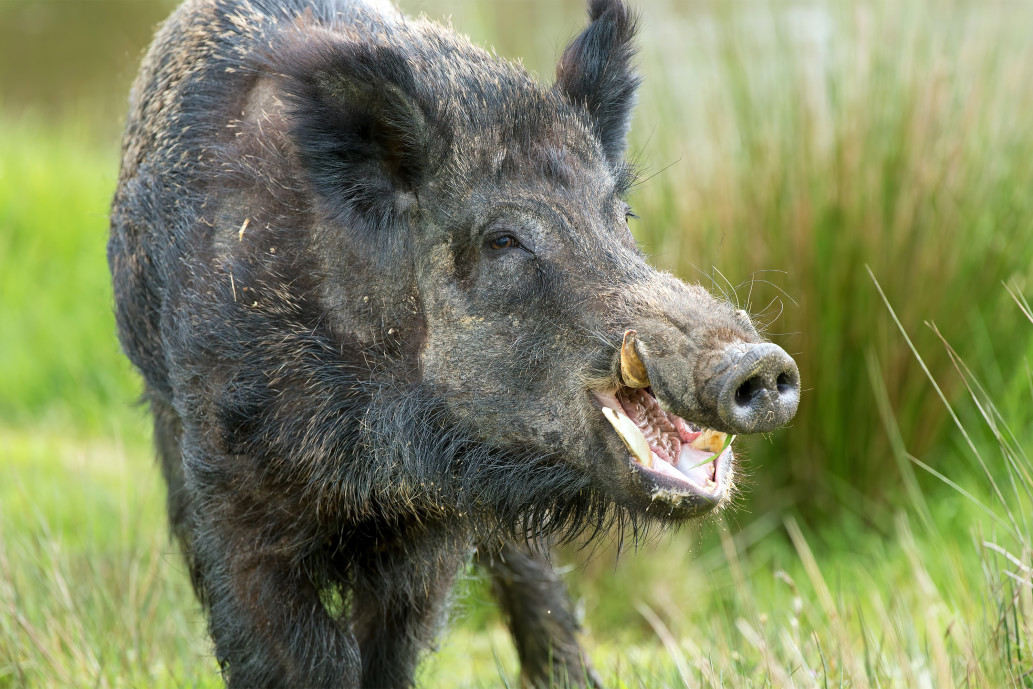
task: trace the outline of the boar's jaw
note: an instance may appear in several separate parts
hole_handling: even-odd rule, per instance
[[[621,385],[615,389],[593,392],[601,412],[628,449],[627,461],[635,483],[647,493],[651,504],[660,503],[672,514],[682,518],[701,514],[725,503],[731,495],[734,457],[730,445],[734,437],[715,430],[701,427],[663,409],[650,388],[634,388]]]

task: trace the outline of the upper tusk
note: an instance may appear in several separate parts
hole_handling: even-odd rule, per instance
[[[650,386],[648,374],[638,352],[637,335],[636,330],[627,330],[624,334],[621,350],[620,365],[622,382],[626,386],[632,388],[645,388]]]

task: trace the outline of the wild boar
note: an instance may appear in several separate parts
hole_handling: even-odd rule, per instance
[[[673,523],[722,506],[734,488],[731,434],[769,431],[793,417],[799,398],[799,371],[784,350],[760,338],[747,313],[648,265],[627,226],[632,169],[625,160],[625,141],[639,79],[633,67],[635,18],[620,0],[590,0],[588,25],[564,51],[551,86],[433,21],[408,19],[386,3],[356,0],[188,0],[161,26],[132,89],[108,249],[121,343],[145,381],[174,535],[182,546],[226,682],[231,687],[408,687],[417,661],[439,627],[456,574],[473,559],[487,568],[511,628],[529,686],[598,684],[578,641],[577,622],[546,553],[549,542],[655,521]]]

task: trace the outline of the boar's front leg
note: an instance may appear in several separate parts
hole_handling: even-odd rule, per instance
[[[507,543],[498,547],[479,549],[477,561],[490,572],[493,582],[493,593],[507,620],[520,660],[524,684],[534,688],[565,687],[601,687],[600,683],[577,639],[579,627],[563,582],[546,559],[512,543]]]
[[[395,524],[396,531],[391,535],[381,532],[375,548],[358,549],[349,553],[352,576],[352,622],[359,645],[362,662],[362,687],[369,689],[407,689],[413,685],[413,676],[420,653],[430,647],[444,620],[447,602],[457,574],[469,560],[470,548],[467,535],[425,523],[417,523],[406,526]]]
[[[233,507],[234,496],[226,495],[216,504],[217,497],[209,495],[196,521],[192,541],[196,563],[205,584],[202,598],[209,611],[209,628],[228,689],[359,688],[361,665],[354,635],[326,611],[311,575],[321,566],[291,552],[289,529],[277,524],[253,502],[248,509]]]

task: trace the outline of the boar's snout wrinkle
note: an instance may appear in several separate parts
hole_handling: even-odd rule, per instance
[[[647,265],[627,226],[632,170],[623,157],[639,77],[633,66],[635,17],[620,0],[590,0],[588,24],[560,56],[554,83],[546,84],[434,21],[405,17],[383,0],[186,0],[158,30],[131,91],[108,247],[120,341],[143,378],[167,491],[169,519],[204,611],[228,687],[405,687],[441,625],[454,580],[471,559],[489,572],[516,643],[526,686],[598,686],[579,643],[576,617],[546,554],[551,542],[692,517],[727,504],[735,483],[734,435],[788,422],[799,398],[799,376],[790,357],[760,337],[747,317],[726,302]]]

